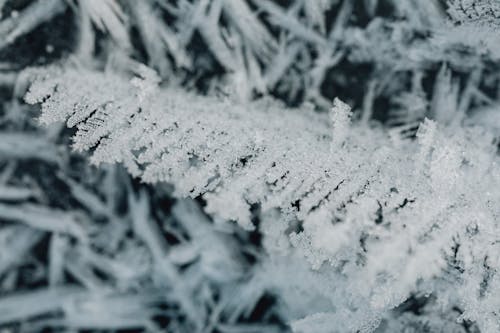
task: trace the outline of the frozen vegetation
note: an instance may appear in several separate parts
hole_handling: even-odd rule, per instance
[[[500,4],[494,0],[49,0],[29,1],[0,0],[0,85],[0,326],[8,332],[205,332],[390,333],[394,332],[493,333],[500,330]]]

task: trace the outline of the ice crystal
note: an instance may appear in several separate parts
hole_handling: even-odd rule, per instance
[[[92,162],[122,162],[132,174],[152,183],[165,182],[173,184],[178,197],[202,197],[206,202],[205,210],[216,219],[233,220],[245,228],[252,228],[251,207],[258,207],[261,216],[274,215],[272,223],[284,226],[268,229],[271,237],[288,239],[290,251],[309,262],[312,268],[329,277],[322,287],[333,291],[322,293],[331,304],[331,314],[314,314],[294,324],[298,331],[311,320],[319,326],[322,321],[349,322],[344,331],[373,330],[388,310],[397,307],[413,293],[437,293],[440,301],[446,302],[471,271],[484,271],[483,259],[490,265],[488,251],[495,251],[499,210],[493,203],[499,200],[499,162],[492,134],[480,127],[441,126],[428,119],[420,125],[416,141],[402,137],[396,141],[382,130],[360,125],[350,125],[350,108],[338,99],[334,101],[330,118],[310,110],[288,110],[268,99],[241,106],[227,98],[201,97],[168,88],[159,88],[156,76],[140,64],[136,76],[128,80],[114,73],[99,73],[86,70],[70,70],[35,81],[26,97],[30,103],[42,102],[42,122],[47,123],[66,119],[68,126],[75,127],[74,145],[77,149],[92,150]],[[463,311],[461,318],[484,322],[487,332],[498,313],[494,303],[482,302],[475,307]],[[478,302],[483,296],[473,293],[459,293],[460,302]],[[457,261],[452,269],[449,251],[458,238],[461,246],[454,255]],[[462,255],[472,256],[474,260],[460,261]],[[300,309],[295,315],[304,316],[310,312]],[[278,260],[290,260],[286,254]],[[289,282],[274,288],[286,288]],[[486,307],[477,313],[477,307]]]
[[[500,331],[498,236],[500,189],[498,143],[500,138],[498,0],[279,0],[29,0],[0,0],[0,95],[0,328],[14,332],[64,331],[279,332],[495,332]],[[20,100],[29,85],[28,102],[41,105],[41,114]],[[71,135],[75,154],[65,147]],[[47,126],[42,129],[34,124],[35,119]],[[100,167],[87,166],[86,157]]]

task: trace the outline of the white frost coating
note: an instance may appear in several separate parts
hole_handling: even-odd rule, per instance
[[[82,8],[82,12],[88,15],[95,26],[101,31],[109,33],[112,38],[122,47],[126,49],[130,47],[130,42],[127,28],[125,23],[126,17],[121,8],[117,0],[79,0],[78,3]]]
[[[38,0],[33,2],[16,15],[11,15],[11,17],[0,20],[0,49],[4,48],[8,46],[21,36],[31,31],[46,21],[51,19],[65,10],[66,6],[63,0]]]
[[[0,76],[4,100],[0,113],[0,323],[2,330],[111,331],[136,328],[149,332],[289,332],[370,332],[498,332],[500,297],[498,242],[499,200],[498,144],[500,125],[498,106],[500,45],[498,0],[284,0],[1,0],[0,47],[4,53]],[[6,96],[22,97],[33,73],[19,69],[26,63],[49,64],[62,56],[91,68],[106,68],[106,72],[135,70],[136,78],[87,71],[50,73],[46,84],[37,82],[37,96],[50,96],[43,106],[42,122],[64,121],[78,131],[73,147],[92,151],[94,162],[122,161],[132,174],[150,182],[164,181],[175,184],[178,196],[203,197],[204,209],[189,199],[165,203],[164,186],[131,185],[119,166],[89,167],[63,147],[67,132],[59,124],[44,132],[29,121],[32,109]],[[331,113],[319,115],[309,106],[299,110],[285,110],[282,105],[264,100],[243,106],[232,100],[235,95],[245,102],[270,93],[294,105],[304,101]],[[228,93],[232,99],[204,98],[158,87],[160,79],[167,85],[214,95]],[[274,301],[259,318],[262,323],[249,323],[270,296]],[[349,106],[331,98],[336,93],[354,106],[352,126]],[[158,74],[144,66],[133,67],[129,57],[147,62]],[[386,121],[390,134],[367,126],[377,126],[377,119]],[[32,290],[32,283],[49,287]],[[84,288],[66,288],[77,283]]]
[[[48,123],[68,118],[68,126],[76,127],[75,148],[92,151],[92,162],[121,162],[135,175],[146,181],[173,183],[178,196],[202,197],[207,201],[206,211],[215,217],[236,221],[245,228],[253,228],[251,209],[257,207],[263,220],[264,243],[271,256],[253,276],[239,296],[243,303],[233,305],[236,314],[251,308],[261,295],[255,290],[276,289],[285,305],[283,317],[296,320],[292,326],[299,331],[306,327],[329,331],[329,318],[334,318],[339,331],[372,331],[387,313],[415,293],[436,294],[442,304],[457,302],[469,304],[460,317],[477,321],[486,332],[494,331],[492,323],[499,314],[494,295],[500,286],[497,278],[489,278],[486,299],[471,291],[455,292],[464,280],[473,285],[486,259],[489,267],[500,269],[500,263],[491,259],[498,250],[499,219],[500,186],[498,158],[491,134],[478,127],[443,127],[427,119],[420,127],[416,141],[402,136],[395,140],[381,130],[349,125],[350,107],[338,100],[334,102],[331,125],[326,116],[309,110],[287,110],[276,103],[264,100],[242,106],[230,101],[192,95],[178,91],[156,87],[157,78],[141,66],[131,82],[118,75],[79,70],[69,70],[53,76],[43,76],[33,84],[26,98],[31,103],[42,102],[42,121]],[[216,255],[198,241],[169,255],[151,225],[139,223],[147,208],[140,198],[133,198],[136,231],[149,247],[163,277],[171,281],[178,281],[171,260],[185,260],[202,255],[201,267],[207,276],[220,280],[213,265],[219,265]],[[188,299],[186,287],[180,284],[173,295],[188,312],[195,307]],[[189,207],[177,210],[178,218],[189,224]],[[458,238],[461,242],[455,253],[449,254]],[[231,297],[226,295],[227,306],[231,309]],[[317,314],[328,309],[333,314]]]
[[[340,100],[340,99],[336,98],[333,102],[333,109],[331,113],[332,121],[332,146],[341,146],[345,141],[349,134],[350,128],[351,109],[350,106]]]

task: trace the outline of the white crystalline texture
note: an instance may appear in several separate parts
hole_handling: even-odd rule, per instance
[[[467,22],[486,25],[498,25],[498,20],[500,17],[500,3],[495,0],[448,0],[448,12],[452,17],[455,20],[462,23]]]
[[[500,331],[500,229],[499,114],[500,0],[25,0],[0,0],[0,32],[2,101],[0,121],[0,331],[39,332],[45,329],[68,332],[141,329],[146,332],[354,332],[417,332],[496,333]],[[19,100],[34,79],[25,100],[42,106],[38,122],[49,126],[44,130],[32,124],[32,109]],[[68,133],[73,132],[73,148],[85,154],[71,154],[64,148]],[[150,185],[133,182],[117,164],[123,165],[131,175]],[[23,62],[42,65],[40,69],[24,69]],[[81,156],[89,157],[99,168],[88,167]],[[288,110],[283,104],[302,106]],[[271,94],[286,103],[270,100]]]
[[[470,291],[456,294],[456,290],[466,274],[475,270],[482,271],[484,258],[496,258],[500,194],[499,161],[491,134],[480,127],[443,127],[430,120],[421,123],[416,140],[402,138],[396,142],[380,129],[350,125],[350,107],[338,99],[334,101],[330,118],[310,110],[288,110],[276,103],[260,101],[244,105],[213,97],[201,97],[175,90],[156,87],[159,80],[144,67],[139,67],[137,76],[129,80],[119,75],[81,70],[69,70],[53,76],[43,76],[32,85],[25,99],[31,103],[42,102],[42,120],[47,123],[66,117],[69,126],[75,127],[74,146],[78,149],[91,150],[93,163],[123,163],[132,174],[152,183],[165,182],[173,184],[178,197],[203,197],[207,202],[206,211],[217,219],[234,220],[246,228],[253,229],[251,207],[259,207],[261,216],[275,216],[266,222],[286,226],[264,229],[272,260],[262,270],[268,270],[269,278],[256,273],[247,287],[249,291],[260,286],[279,290],[288,308],[286,318],[298,320],[291,325],[298,331],[330,331],[329,326],[321,328],[322,323],[335,321],[339,332],[373,330],[384,316],[414,293],[436,294],[441,302],[456,301],[468,304],[460,318],[474,320],[488,332],[499,326],[491,324],[500,313],[494,298],[497,289],[489,286],[485,292],[490,300]],[[137,232],[150,245],[153,256],[169,279],[176,279],[172,264],[160,258],[161,244],[155,231]],[[325,276],[318,293],[311,289],[308,274],[319,274],[305,269],[304,280],[290,281],[302,268],[304,259]],[[449,250],[457,239],[462,240],[454,256],[473,256],[471,260],[458,262],[458,272],[450,267]],[[218,276],[210,265],[218,265],[217,255],[208,253],[201,251],[207,275]],[[175,296],[187,311],[196,311],[185,296],[188,290],[180,285]],[[194,257],[200,248],[184,248],[177,259]],[[325,304],[316,310],[305,305],[319,296]],[[295,283],[306,289],[300,298],[291,291]],[[488,259],[488,266],[500,270],[499,262]],[[301,224],[301,231],[288,227]],[[296,270],[285,262],[295,262]],[[498,279],[490,278],[488,283],[495,284]],[[326,310],[332,313],[314,314]],[[278,250],[289,247],[290,251]]]

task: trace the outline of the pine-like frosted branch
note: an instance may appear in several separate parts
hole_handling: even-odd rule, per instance
[[[290,246],[309,261],[313,268],[334,267],[337,288],[344,288],[349,297],[336,291],[326,295],[340,304],[365,304],[356,311],[345,313],[335,312],[334,317],[343,322],[348,317],[363,326],[348,326],[353,330],[374,326],[386,311],[399,305],[414,291],[439,292],[443,300],[456,297],[455,285],[464,279],[474,284],[472,272],[485,270],[480,263],[495,250],[498,227],[500,191],[499,163],[492,135],[480,128],[442,127],[429,120],[420,124],[416,142],[395,134],[389,135],[379,129],[349,125],[350,109],[338,99],[334,104],[330,118],[309,110],[287,110],[275,102],[264,100],[243,106],[222,98],[197,96],[174,90],[157,87],[159,80],[153,71],[140,65],[131,81],[120,75],[79,70],[68,70],[58,74],[42,77],[33,84],[26,98],[29,103],[42,102],[42,123],[66,120],[68,126],[76,128],[74,147],[80,150],[92,150],[92,162],[121,162],[133,174],[148,182],[167,182],[173,184],[178,196],[203,197],[207,203],[205,210],[216,218],[235,221],[247,228],[252,228],[251,210],[257,207],[261,217],[274,216],[271,222],[286,227],[270,228],[270,238],[286,237]],[[463,313],[462,318],[489,324],[498,313],[497,302],[492,299],[471,303],[477,296],[464,291],[457,296],[462,301],[477,305]],[[460,239],[460,249],[453,255],[460,263],[460,272],[450,268],[449,248]],[[498,267],[498,263],[488,260],[488,266]]]

